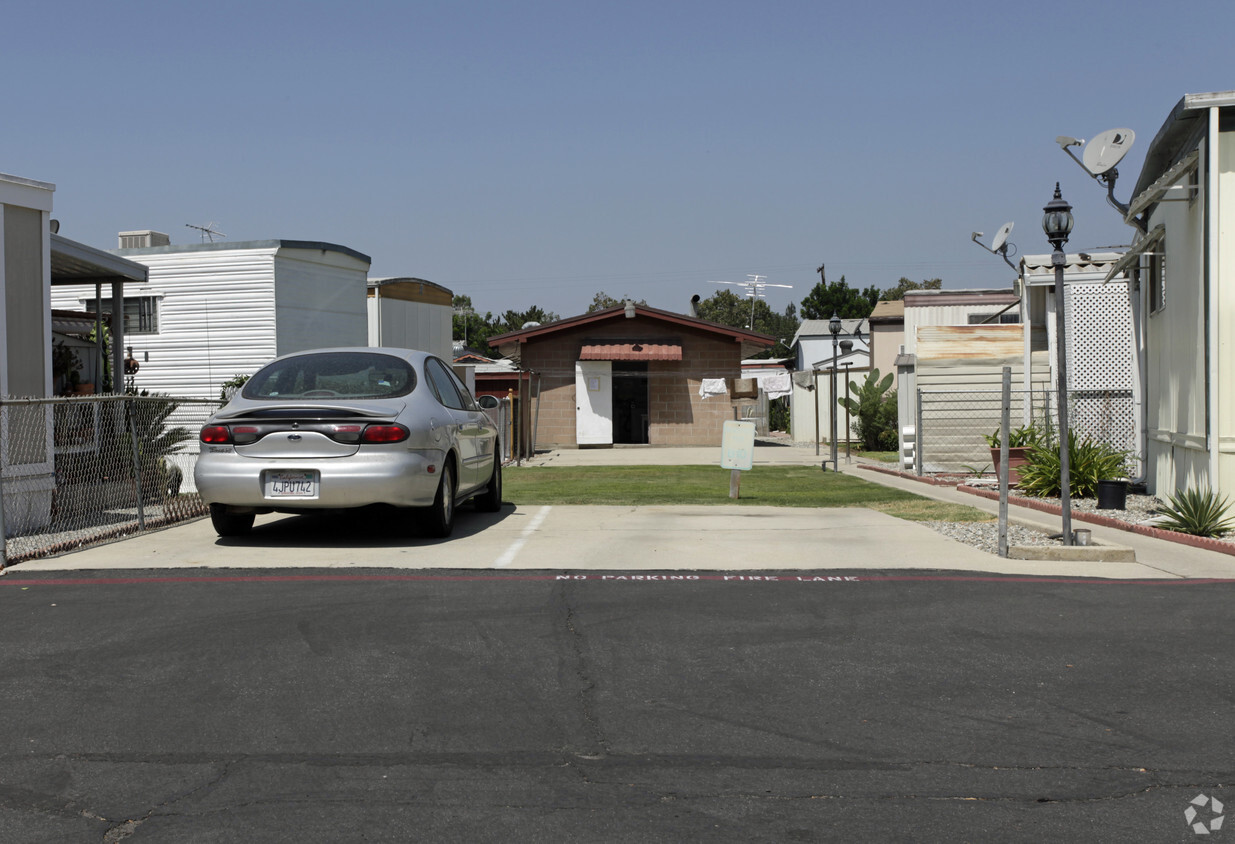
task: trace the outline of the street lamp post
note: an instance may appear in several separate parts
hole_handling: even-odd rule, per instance
[[[835,310],[829,322],[829,327],[833,342],[833,360],[831,370],[831,393],[830,398],[831,412],[830,416],[831,422],[831,460],[834,471],[838,471],[837,416],[837,378],[839,337],[842,327],[842,322]]]
[[[1064,271],[1066,256],[1063,250],[1074,224],[1071,206],[1062,198],[1058,182],[1052,200],[1044,207],[1043,228],[1048,240],[1053,245],[1052,264],[1054,269],[1057,366],[1057,401],[1059,418],[1060,482],[1063,544],[1067,546],[1074,545],[1071,527],[1069,436],[1065,331],[1065,318]]]
[[[847,464],[851,462],[850,457],[850,415],[848,402],[846,402],[845,424],[846,440],[846,460]],[[840,387],[844,387],[846,396],[848,395],[849,385],[849,369],[851,361],[847,360],[845,366],[845,373],[843,377],[838,377]],[[853,339],[845,339],[840,341],[840,349],[845,352],[848,357],[852,350],[854,343]],[[839,419],[839,411],[837,413]]]

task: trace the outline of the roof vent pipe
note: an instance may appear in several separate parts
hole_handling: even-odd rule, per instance
[[[700,294],[696,294],[691,297],[689,311],[690,316],[698,318],[698,305],[701,300]]]

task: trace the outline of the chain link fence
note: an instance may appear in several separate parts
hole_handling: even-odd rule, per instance
[[[999,432],[1002,396],[999,390],[949,390],[919,389],[917,393],[915,463],[916,474],[990,473],[994,468],[986,437]],[[1128,453],[1125,465],[1128,476],[1139,476],[1140,460],[1137,450],[1138,434],[1133,397],[1131,390],[1073,390],[1068,393],[1069,432],[1072,438],[1088,437]],[[1053,437],[1058,430],[1057,393],[1052,390],[1011,391],[1011,429],[1031,424],[1048,437]]]
[[[207,512],[193,484],[193,471],[198,452],[198,432],[210,415],[220,407],[220,401],[159,396],[90,396],[86,397],[35,399],[0,399],[0,525],[3,529],[0,562],[12,563],[203,515]]]

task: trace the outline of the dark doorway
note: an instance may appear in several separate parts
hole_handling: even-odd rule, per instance
[[[648,444],[649,397],[647,364],[642,362],[615,362],[612,366],[613,431],[615,444]]]

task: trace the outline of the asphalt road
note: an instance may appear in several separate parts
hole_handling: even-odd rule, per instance
[[[3,621],[4,730],[0,733],[0,839],[6,842],[353,841],[1195,841],[1184,812],[1200,793],[1235,807],[1233,583],[1123,582],[872,571],[743,575],[737,572],[535,572],[250,569],[181,571],[11,572],[0,581]],[[1216,817],[1207,802],[1197,821]]]

